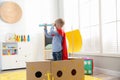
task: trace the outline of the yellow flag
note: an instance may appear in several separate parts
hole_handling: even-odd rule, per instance
[[[68,51],[69,53],[78,52],[81,50],[82,46],[82,38],[79,30],[77,29],[72,31],[66,32],[66,35],[68,43]]]

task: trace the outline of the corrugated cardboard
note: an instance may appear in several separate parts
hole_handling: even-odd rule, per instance
[[[33,62],[27,62],[27,80],[84,80],[84,60],[82,59],[71,59],[73,60],[69,60],[53,61],[49,61]],[[38,75],[37,75],[38,77],[36,77],[36,73],[38,73]]]
[[[73,59],[75,60],[70,60],[58,61],[54,61],[50,64],[53,64],[51,66],[52,70],[51,68],[52,72],[53,77],[54,75],[55,80],[84,80],[84,71],[83,66],[84,68],[83,64],[83,60],[79,59]]]
[[[50,61],[42,61],[40,62],[27,62],[27,80],[48,80],[47,73],[49,74],[51,72],[50,69]]]

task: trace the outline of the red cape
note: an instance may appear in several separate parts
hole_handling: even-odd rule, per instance
[[[66,37],[65,32],[61,29],[57,29],[58,33],[61,35],[63,39],[62,40],[62,49],[63,47],[62,54],[62,59],[64,60],[68,60],[68,55],[67,48]]]

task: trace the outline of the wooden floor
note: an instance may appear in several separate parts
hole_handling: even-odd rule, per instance
[[[120,80],[120,77],[110,76],[112,75],[107,75],[102,73],[94,72],[94,74],[90,76],[93,76],[97,78],[101,78],[103,80]],[[1,71],[0,74],[4,73],[17,71],[22,70],[26,70],[24,69],[20,69],[18,70],[13,70]]]
[[[116,77],[116,76],[109,75],[102,73],[94,72],[93,76],[99,78],[101,78],[103,80],[120,80],[120,77]]]

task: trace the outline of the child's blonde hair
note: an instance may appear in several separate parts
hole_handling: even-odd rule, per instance
[[[61,26],[62,28],[65,23],[63,19],[59,18],[60,19],[55,20],[55,24],[57,24]]]

